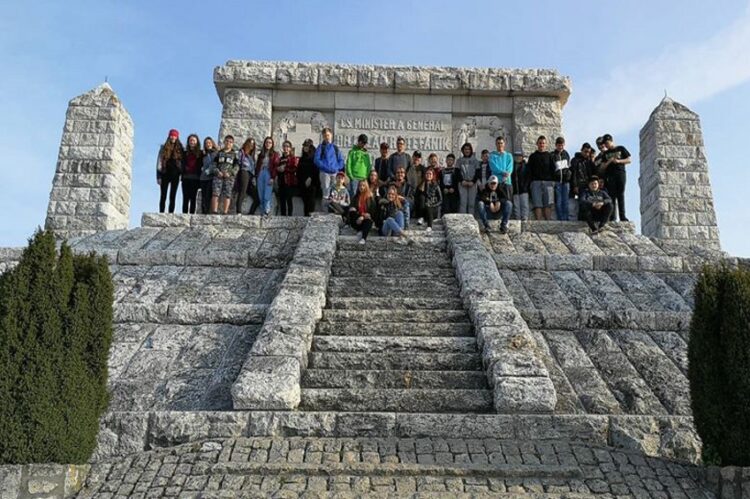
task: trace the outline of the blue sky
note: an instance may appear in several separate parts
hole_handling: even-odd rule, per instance
[[[0,84],[0,143],[3,175],[9,181],[0,197],[0,246],[21,245],[44,220],[68,100],[96,86],[107,77],[135,121],[135,145],[131,225],[138,225],[141,213],[157,208],[158,194],[153,172],[156,151],[170,128],[216,136],[221,109],[212,81],[212,69],[232,58],[353,63],[554,68],[573,79],[573,94],[564,112],[564,126],[569,145],[574,146],[609,131],[637,157],[639,130],[667,88],[670,96],[701,114],[723,247],[732,254],[750,257],[750,211],[742,204],[750,179],[744,139],[750,136],[750,64],[750,11],[747,1],[671,1],[646,3],[641,0],[560,2],[556,1],[500,2],[492,0],[436,1],[324,1],[222,2],[209,10],[203,2],[98,1],[5,2],[0,20],[0,60],[4,65]],[[638,221],[637,160],[629,167],[628,190],[629,216]]]

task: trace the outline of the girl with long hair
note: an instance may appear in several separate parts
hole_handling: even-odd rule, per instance
[[[417,188],[417,199],[419,200],[418,211],[420,211],[420,217],[425,219],[427,223],[427,232],[432,232],[432,223],[438,216],[438,210],[442,203],[442,195],[440,187],[436,180],[435,170],[429,167],[425,172],[424,176]]]
[[[393,235],[398,237],[397,242],[406,241],[404,207],[399,197],[398,191],[396,187],[392,185],[388,189],[385,197],[379,201],[381,227],[380,232],[382,236],[389,237]]]
[[[274,142],[273,138],[269,136],[264,139],[262,148],[256,160],[256,165],[255,169],[258,194],[261,207],[261,213],[264,217],[270,215],[272,197],[273,193],[273,182],[277,175],[277,170],[280,158],[279,154],[274,149]]]
[[[182,213],[186,213],[195,214],[197,193],[200,186],[200,179],[203,157],[203,152],[201,149],[200,140],[197,134],[192,133],[188,136],[186,149],[182,164]]]
[[[174,213],[177,190],[180,179],[183,158],[184,156],[184,148],[179,139],[179,132],[173,128],[169,133],[166,142],[161,146],[157,160],[157,182],[160,187],[160,195],[159,208],[160,214],[164,212],[166,203],[167,193],[169,190],[169,205],[168,209],[169,213]]]
[[[360,237],[359,244],[365,244],[368,234],[375,224],[377,217],[377,204],[367,182],[360,182],[358,186],[358,191],[352,202],[349,211],[349,223],[352,228],[357,231]]]
[[[252,177],[254,176],[256,163],[255,163],[256,141],[252,138],[247,138],[240,149],[239,154],[240,169],[238,173],[235,186],[236,196],[236,213],[241,215],[244,201],[249,189],[252,193]],[[257,207],[257,193],[253,198],[253,205]],[[255,211],[251,207],[251,214]]]
[[[203,142],[202,161],[202,166],[200,176],[201,204],[201,212],[209,215],[211,203],[213,178],[214,173],[213,169],[214,159],[218,150],[215,141],[210,137],[206,137]]]
[[[280,211],[281,216],[293,216],[293,198],[297,185],[297,168],[298,160],[294,154],[294,150],[291,141],[285,140],[282,144],[282,153],[277,170],[277,178],[278,190],[277,194]]]
[[[302,153],[298,163],[297,174],[298,184],[301,190],[304,209],[304,216],[309,216],[315,210],[315,202],[317,194],[320,189],[320,184],[319,171],[314,161],[315,147],[312,139],[307,139],[303,142],[302,149]]]

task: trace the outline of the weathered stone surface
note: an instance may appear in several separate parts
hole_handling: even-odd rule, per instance
[[[553,384],[549,377],[513,377],[508,376],[496,378],[494,386],[495,404],[496,411],[500,413],[536,413],[553,412],[557,401],[557,395]]]
[[[73,99],[69,103],[45,225],[47,229],[54,230],[58,238],[71,238],[107,230],[127,228],[129,219],[133,141],[133,124],[129,115],[110,86],[104,83],[90,91]]]
[[[234,409],[277,410],[288,410],[295,409],[300,403],[300,363],[298,359],[291,357],[251,356],[246,362],[231,389]]]

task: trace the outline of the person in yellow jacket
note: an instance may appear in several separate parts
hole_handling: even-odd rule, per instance
[[[370,156],[366,149],[368,138],[366,134],[360,134],[357,140],[357,144],[349,152],[347,156],[345,170],[346,175],[349,181],[348,188],[352,200],[357,192],[357,187],[360,181],[367,181],[370,172],[372,168]]]

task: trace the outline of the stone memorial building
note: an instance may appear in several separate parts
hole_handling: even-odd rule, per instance
[[[297,146],[308,137],[319,143],[322,128],[331,127],[341,148],[348,151],[360,133],[368,134],[371,153],[376,154],[379,143],[387,142],[394,151],[397,136],[406,138],[406,151],[419,150],[427,154],[435,152],[441,159],[450,152],[457,152],[463,143],[470,142],[477,152],[485,148],[493,151],[496,136],[505,136],[510,150],[521,150],[528,154],[534,150],[536,137],[542,133],[554,138],[561,133],[563,108],[571,92],[570,80],[553,70],[518,70],[514,69],[352,65],[248,61],[230,61],[214,70],[214,82],[223,106],[220,135],[230,134],[242,139],[250,136],[259,140],[271,134],[277,142],[287,139]]]

